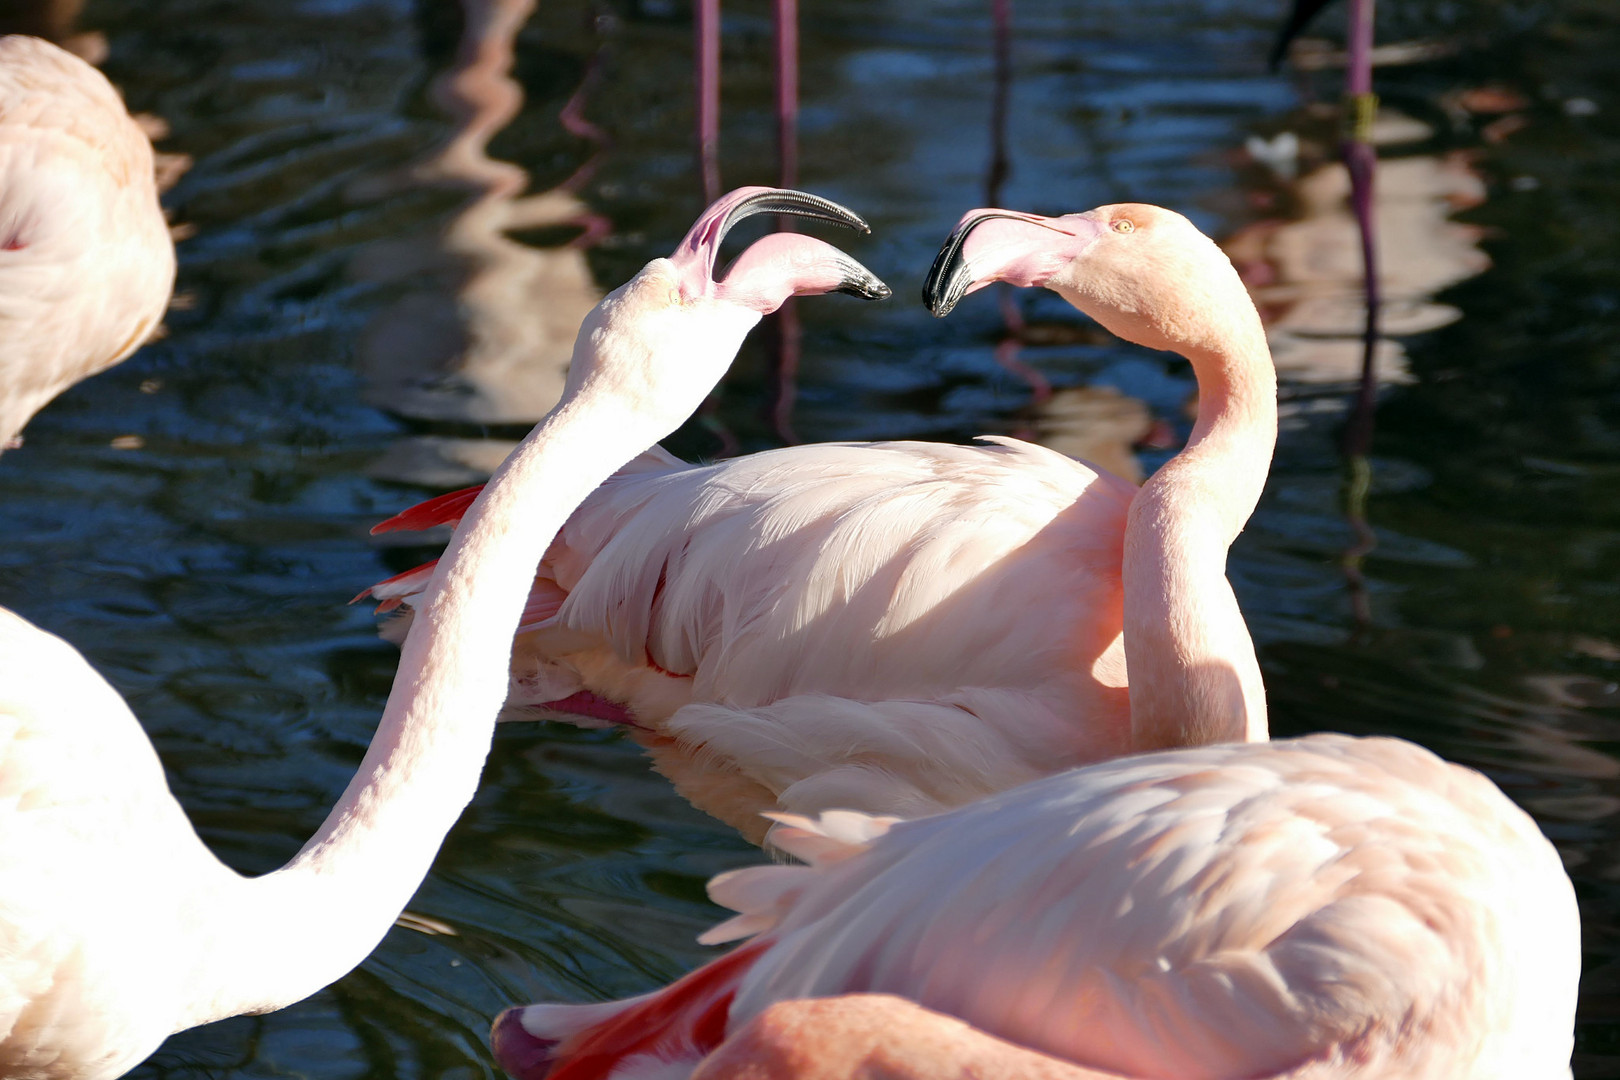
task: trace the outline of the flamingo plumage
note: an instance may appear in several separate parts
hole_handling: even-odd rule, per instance
[[[574,506],[615,469],[685,421],[725,372],[746,332],[787,295],[848,291],[876,298],[888,290],[859,264],[825,242],[794,234],[767,236],[744,252],[723,282],[711,278],[715,254],[730,224],[755,212],[799,213],[865,229],[862,219],[837,204],[792,191],[745,188],[709,208],[672,259],[657,259],[595,308],[582,328],[563,398],[507,460],[462,520],[426,592],[375,736],[353,781],[312,840],[281,870],[248,880],[224,865],[203,845],[167,787],[158,757],[121,698],[69,644],[0,609],[0,1075],[25,1080],[91,1080],[123,1074],[175,1031],[231,1015],[269,1011],[301,999],[348,972],[381,940],[426,873],[442,839],[474,792],[507,687],[505,648],[517,626],[533,568]],[[715,347],[692,351],[666,345],[694,329]]]
[[[949,1075],[1066,1080],[1175,1080],[1569,1077],[1579,965],[1579,920],[1572,886],[1551,843],[1488,779],[1400,739],[1321,736],[1165,749],[1069,770],[937,815],[910,821],[834,809],[814,818],[779,814],[772,842],[808,865],[747,868],[712,880],[710,896],[739,914],[704,936],[710,942],[753,939],[666,989],[622,1003],[510,1008],[494,1022],[495,1055],[517,1080],[919,1079]],[[1258,318],[1229,262],[1182,217],[1158,208],[1124,204],[1055,219],[990,210],[967,214],[942,253],[925,292],[937,312],[991,279],[1051,287],[1132,341],[1182,350],[1198,365],[1220,364],[1265,346]],[[1188,532],[1210,529],[1221,540],[1242,521],[1253,493],[1213,484],[1221,453],[1244,453],[1245,425],[1228,425],[1228,412],[1253,407],[1240,390],[1202,417],[1188,449],[1150,479],[1132,504],[1124,547],[1124,604],[1133,722],[1149,740],[1185,717],[1241,713],[1257,663],[1219,560],[1186,549]],[[840,1023],[823,1028],[782,1018],[848,995]]]
[[[547,715],[591,725],[618,720],[690,801],[759,842],[766,833],[765,810],[812,813],[834,807],[908,816],[936,812],[1056,771],[1145,749],[1267,736],[1264,693],[1253,657],[1232,657],[1236,701],[1220,695],[1158,721],[1132,711],[1126,661],[1130,640],[1121,591],[1127,517],[1140,499],[1135,486],[1100,469],[1017,439],[993,438],[976,448],[911,442],[791,447],[695,468],[655,450],[609,480],[580,507],[540,565],[514,652],[509,716]],[[1242,338],[1244,349],[1216,362],[1193,349],[1201,409],[1190,448],[1204,481],[1228,493],[1219,514],[1189,526],[1176,553],[1222,575],[1227,549],[1260,497],[1276,435],[1275,373],[1257,319]],[[1036,259],[1055,271],[1075,258],[1071,236],[1038,227],[1031,236],[975,255],[981,261]],[[376,529],[419,528],[454,521],[477,487],[409,509]],[[408,572],[367,590],[388,609],[410,600],[431,566]],[[1235,602],[1223,609],[1224,629],[1244,634]],[[1199,235],[1231,281],[1237,281],[1223,255]],[[1239,284],[1233,302],[1253,311]]]
[[[168,226],[158,201],[152,148],[149,139],[127,112],[119,94],[98,70],[66,51],[35,37],[0,36],[0,449],[12,444],[28,419],[61,390],[126,358],[152,334],[166,309],[175,276],[175,259]]]
[[[503,1013],[492,1036],[498,1059],[517,1080],[675,1080],[776,1003],[857,993],[893,994],[1022,1048],[1111,1077],[1216,1080],[1262,1077],[1567,1078],[1579,968],[1578,911],[1559,857],[1531,820],[1485,778],[1401,740],[1320,735],[1300,739],[1159,751],[1074,770],[929,818],[903,822],[835,810],[814,820],[785,816],[772,841],[809,865],[747,868],[714,879],[710,896],[741,913],[703,938],[758,937],[664,991],[620,1006],[531,1006]],[[815,1044],[839,1060],[826,1032]]]

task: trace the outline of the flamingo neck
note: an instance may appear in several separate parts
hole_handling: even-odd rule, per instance
[[[1157,472],[1133,498],[1124,542],[1124,637],[1129,683],[1133,747],[1142,750],[1230,741],[1261,741],[1268,737],[1265,695],[1253,644],[1226,575],[1226,553],[1257,504],[1267,476],[1277,432],[1275,372],[1257,314],[1243,296],[1241,317],[1227,341],[1217,346],[1185,349],[1200,386],[1198,418],[1186,448]]]
[[[197,1001],[182,1028],[231,1015],[272,1010],[302,999],[347,973],[373,950],[422,882],[444,837],[474,794],[507,688],[511,644],[535,570],[547,547],[577,505],[618,467],[672,429],[623,402],[623,396],[588,379],[547,416],[505,462],[461,521],[417,611],[381,722],[356,775],[319,830],[287,866],[253,881],[230,875],[230,881],[199,908]]]

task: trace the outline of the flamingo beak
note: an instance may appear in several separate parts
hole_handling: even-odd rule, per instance
[[[836,262],[843,276],[841,282],[833,291],[850,295],[867,300],[887,300],[892,294],[891,288],[863,265],[852,258],[845,255]]]
[[[863,217],[842,205],[806,192],[757,186],[736,189],[716,201],[700,217],[670,258],[692,281],[682,281],[690,296],[702,292],[711,283],[721,244],[730,230],[746,218],[765,213],[785,214],[824,221],[869,234],[870,227]]]
[[[1053,218],[992,208],[969,211],[946,240],[932,266],[923,289],[923,301],[936,317],[944,317],[968,294],[999,280],[1020,286],[1041,286],[1067,264],[1082,255],[1107,229],[1101,222],[1080,214]]]
[[[802,296],[841,292],[869,300],[886,299],[892,292],[877,276],[845,252],[819,238],[796,232],[779,232],[766,235],[740,254],[720,282],[704,282],[699,293],[750,308],[762,314],[776,311],[789,296]],[[682,289],[690,289],[693,283],[683,280]]]

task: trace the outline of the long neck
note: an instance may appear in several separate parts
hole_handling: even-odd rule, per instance
[[[1225,574],[1227,550],[1256,506],[1267,476],[1277,431],[1275,374],[1260,321],[1245,297],[1234,330],[1219,347],[1188,349],[1199,386],[1199,415],[1187,448],[1161,468],[1134,497],[1128,518],[1123,565],[1125,643],[1134,747],[1146,749],[1268,738],[1264,691],[1252,641]]]
[[[506,461],[462,520],[417,612],[382,719],[358,772],[315,836],[285,868],[255,880],[236,879],[198,917],[201,949],[192,1024],[239,1013],[267,1011],[303,998],[347,973],[375,948],[428,871],[444,836],[473,796],[507,690],[511,643],[537,564],[572,510],[617,467],[668,433],[610,395],[587,388],[565,399]]]

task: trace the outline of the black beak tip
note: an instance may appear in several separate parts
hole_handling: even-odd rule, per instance
[[[922,302],[935,318],[943,318],[950,314],[967,293],[967,269],[959,263],[948,269],[937,265],[925,283],[921,295]]]
[[[866,300],[884,300],[892,297],[892,289],[885,283],[874,276],[869,274],[862,276],[850,276],[837,290]]]

